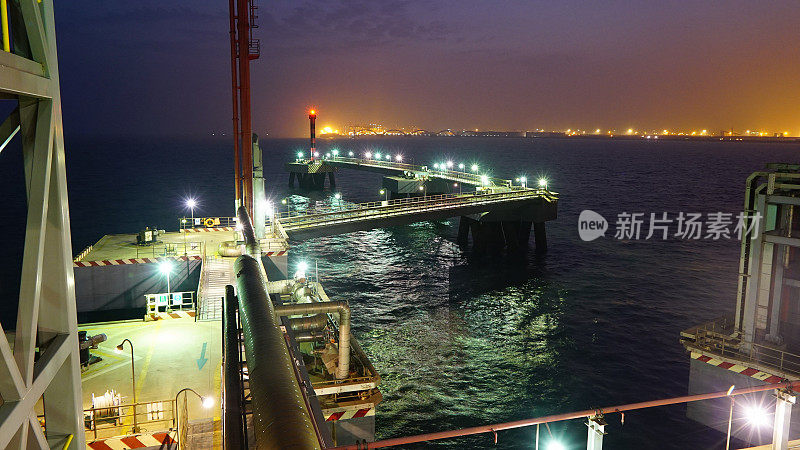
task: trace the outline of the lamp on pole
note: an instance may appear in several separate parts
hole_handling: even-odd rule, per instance
[[[214,406],[214,399],[210,396],[206,397],[201,395],[194,390],[190,388],[183,388],[176,394],[175,399],[175,408],[174,412],[175,422],[178,440],[178,445],[182,448],[186,448],[183,444],[184,441],[181,437],[180,426],[180,422],[178,419],[178,399],[181,393],[189,391],[193,393],[198,396],[201,400],[203,408],[208,409]]]
[[[389,202],[388,201],[388,191],[385,189],[380,189],[379,193],[385,197],[385,201]]]
[[[169,294],[171,291],[170,280],[170,276],[172,269],[172,263],[166,259],[159,264],[159,270],[162,274],[166,275],[167,283],[167,293]]]
[[[134,363],[134,347],[132,343],[129,339],[125,338],[120,344],[116,346],[115,351],[116,353],[120,353],[123,351],[123,347],[126,341],[129,344],[131,353],[131,374],[133,403],[132,407],[133,411],[133,431],[134,433],[138,432],[137,420],[136,411],[136,402],[137,404],[136,395],[135,370]]]
[[[192,223],[194,226],[194,209],[197,205],[197,202],[195,198],[190,198],[186,200],[186,207],[190,208],[191,213]]]
[[[735,385],[731,385],[726,394],[730,397],[731,402],[730,405],[729,417],[729,421],[727,431],[726,450],[730,450],[730,439],[731,433],[732,417],[735,397],[730,395],[735,387]]]

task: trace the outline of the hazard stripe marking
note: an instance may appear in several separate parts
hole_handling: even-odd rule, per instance
[[[113,450],[112,448],[103,441],[97,441],[88,444],[88,447],[92,448],[94,450]]]
[[[343,414],[344,416],[344,411],[339,411],[341,412],[334,413],[329,417],[325,420],[328,421],[335,421],[339,419]]]
[[[771,384],[776,384],[784,381],[784,378],[767,373],[751,367],[747,367],[723,361],[695,352],[691,352],[691,358],[724,369],[725,369]]]
[[[368,413],[370,409],[360,409],[354,414],[353,418],[359,418],[364,416]]]
[[[133,436],[129,436],[129,437],[119,439],[131,449],[136,448],[141,448],[146,446],[136,438],[138,437]]]

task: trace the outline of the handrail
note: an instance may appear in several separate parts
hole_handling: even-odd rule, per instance
[[[695,342],[683,340],[685,345],[720,356],[734,358],[746,362],[758,364],[785,373],[790,372],[800,376],[800,355],[776,348],[752,342],[742,341],[738,335],[727,335],[716,330],[719,320],[715,320],[684,331],[682,334]]]
[[[445,194],[432,200],[425,199],[397,204],[382,204],[378,202],[357,205],[353,208],[347,208],[336,211],[289,216],[278,220],[284,229],[292,230],[320,226],[332,223],[342,223],[364,218],[374,218],[394,216],[437,209],[448,209],[473,205],[486,205],[501,202],[527,200],[538,198],[544,198],[552,202],[555,197],[544,195],[534,190],[526,190],[524,191],[512,191],[496,194],[489,194],[465,196],[452,196]]]
[[[621,405],[598,408],[508,422],[477,426],[473,427],[386,439],[372,442],[368,444],[368,448],[373,449],[382,448],[414,443],[486,433],[496,433],[499,431],[569,420],[589,418],[618,413],[623,414],[628,411],[671,405],[750,394],[759,392],[784,389],[793,390],[800,387],[800,381],[776,383],[737,389],[683,396]],[[334,447],[332,450],[358,450],[362,448],[359,443]]]
[[[455,170],[443,170],[431,169],[426,166],[397,162],[376,160],[377,159],[366,159],[337,156],[333,156],[323,160],[336,163],[355,164],[361,166],[383,167],[400,171],[408,171],[421,172],[435,177],[458,181],[468,180],[469,184],[484,185],[483,175]],[[512,184],[512,180],[486,176],[486,180],[493,185],[510,187]]]
[[[431,204],[441,200],[461,200],[474,203],[476,199],[501,199],[511,197],[529,197],[536,198],[541,197],[551,202],[558,200],[557,193],[541,189],[516,189],[502,192],[467,194],[443,194],[431,195],[423,197],[412,197],[394,200],[356,203],[346,203],[336,207],[340,208],[333,211],[314,213],[284,212],[276,215],[276,219],[284,225],[287,219],[299,217],[320,216],[325,215],[336,214],[344,212],[374,208],[382,208],[411,205],[427,204]]]

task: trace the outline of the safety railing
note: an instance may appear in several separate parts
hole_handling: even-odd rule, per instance
[[[195,292],[191,291],[183,291],[181,292],[163,293],[149,294],[145,294],[146,300],[147,314],[156,314],[160,312],[183,311],[196,309],[196,303]]]
[[[683,344],[690,348],[695,348],[722,357],[727,357],[742,361],[756,364],[776,370],[781,373],[790,373],[800,376],[800,355],[795,354],[778,348],[751,342],[743,342],[738,335],[732,333],[732,322],[728,319],[721,318],[681,332]]]
[[[402,199],[388,202],[374,202],[342,205],[341,209],[329,212],[305,214],[283,214],[278,219],[284,229],[292,231],[302,228],[315,227],[344,222],[394,216],[417,212],[455,208],[477,205],[488,205],[505,202],[541,198],[551,201],[558,199],[555,194],[544,190],[532,189],[521,189],[497,193],[468,195],[450,194],[444,194],[433,196]]]
[[[116,436],[131,434],[134,430],[134,415],[136,426],[136,432],[151,431],[162,431],[177,428],[175,399],[150,402],[142,402],[84,409],[83,413],[84,421],[84,429],[87,443]],[[39,420],[46,431],[46,425],[43,415],[39,415]]]
[[[187,229],[206,228],[229,227],[235,227],[237,223],[237,219],[234,217],[182,217],[178,219],[178,229],[181,230]]]
[[[338,156],[333,156],[325,160],[335,162],[348,163],[363,166],[383,167],[400,171],[422,172],[429,176],[446,179],[453,181],[467,182],[467,184],[505,186],[509,187],[513,184],[511,180],[455,170],[443,170],[431,169],[426,166],[373,159],[366,159]]]
[[[164,243],[155,244],[144,246],[136,246],[136,258],[142,258],[149,257],[153,258],[164,257],[191,256],[201,256],[204,242],[198,241],[188,241],[186,242]]]
[[[74,258],[73,261],[78,262],[78,261],[82,261],[92,250],[94,245],[90,245],[87,247]]]
[[[11,52],[10,41],[10,31],[9,22],[8,7],[7,0],[0,0],[0,32],[2,35],[2,50],[6,52]]]

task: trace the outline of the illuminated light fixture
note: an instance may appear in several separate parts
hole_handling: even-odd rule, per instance
[[[163,262],[159,264],[159,271],[163,274],[167,274],[171,273],[172,269],[172,263],[168,261],[163,261]]]
[[[447,161],[447,163],[446,163],[448,168],[452,168],[454,164],[452,161]]]
[[[396,155],[395,159],[397,160],[395,161],[401,162],[403,158],[402,155],[398,154],[399,155]]]
[[[339,150],[338,149],[334,149],[330,152],[334,155],[332,156],[338,156],[339,152]]]
[[[423,191],[424,187],[423,186],[419,186],[418,190],[419,189],[421,191]]]
[[[466,166],[462,163],[461,162],[458,166],[460,170],[463,170],[465,167]]]
[[[437,170],[439,169],[439,165],[438,163],[434,163],[433,167],[435,167],[433,168]]]
[[[389,154],[386,155],[386,160],[391,160],[391,155]]]
[[[319,157],[319,153],[317,152],[315,152],[314,155],[315,157]]]
[[[370,152],[366,152],[365,155],[366,159],[370,159],[372,155]]]
[[[202,404],[203,408],[208,409],[209,409],[214,406],[214,398],[209,396],[210,397],[202,397]]]
[[[601,128],[600,130],[599,128],[595,130],[596,135],[597,134],[601,133]]]
[[[353,157],[354,156],[354,152],[350,151],[349,150],[348,155],[349,157]]]
[[[114,351],[118,354],[122,353],[123,349],[123,344],[120,344],[116,346]]]
[[[384,195],[386,191],[384,190],[386,189],[381,189],[379,192],[379,194]]]
[[[552,440],[548,443],[547,450],[566,450],[565,446],[560,442],[558,441]]]
[[[471,170],[474,172],[477,172],[479,168],[480,167],[476,164],[474,164],[471,166]]]
[[[381,159],[381,154],[379,153],[375,153],[375,158],[376,160]]]
[[[341,197],[341,193],[339,193],[337,192],[334,196],[335,199],[339,200]]]
[[[538,183],[539,186],[543,188],[547,188],[548,180],[545,178],[539,178]]]
[[[481,175],[481,177],[480,177],[482,185],[488,185],[488,176],[486,175]]]
[[[304,158],[303,157],[303,152],[298,152],[297,154],[297,158],[300,159]]]
[[[316,114],[315,110],[311,109],[309,113],[312,115],[315,115]]]
[[[308,269],[308,265],[305,261],[301,261],[298,265],[298,269],[296,273],[295,274],[295,278],[303,278],[305,277],[305,273]]]
[[[629,128],[627,131],[627,134],[631,134],[633,133],[633,129]]]
[[[285,205],[287,204],[287,199],[285,198],[281,200],[281,203]]]
[[[186,200],[186,206],[191,209],[192,209],[197,205],[197,201],[193,198],[190,198]]]
[[[757,427],[761,427],[767,425],[769,422],[768,413],[762,408],[755,406],[752,406],[745,408],[744,412],[747,420],[752,426]]]

